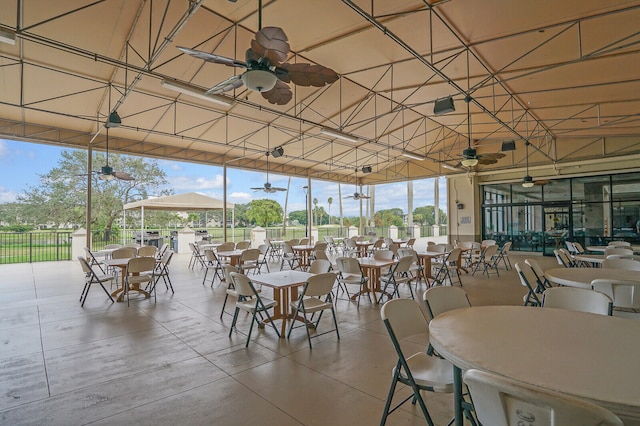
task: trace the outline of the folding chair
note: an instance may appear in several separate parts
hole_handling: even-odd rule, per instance
[[[396,365],[392,372],[393,376],[380,424],[385,426],[387,417],[411,398],[413,404],[418,403],[429,426],[434,425],[422,396],[421,391],[453,393],[453,366],[449,361],[428,355],[423,350],[406,357],[400,342],[407,337],[424,336],[424,347],[427,342],[428,323],[417,301],[410,299],[393,299],[384,304],[381,309],[381,317],[385,325],[398,358]],[[392,408],[391,407],[396,388],[398,383],[409,386],[413,392]]]
[[[413,256],[406,256],[401,258],[400,258],[398,262],[391,266],[388,273],[380,277],[380,283],[384,284],[383,291],[384,293],[389,285],[394,287],[391,297],[395,296],[399,297],[399,285],[405,283],[410,289],[411,298],[415,299],[413,291],[411,287],[411,283],[415,278],[409,272],[413,260]]]
[[[423,300],[427,309],[430,319],[432,319],[441,314],[450,310],[470,307],[471,305],[466,292],[461,287],[447,286],[438,286],[427,289],[423,294]],[[426,354],[430,355],[434,355],[434,350],[430,343],[429,344]]]
[[[527,264],[523,262],[518,262],[514,265],[520,279],[522,285],[527,288],[528,292],[523,297],[524,306],[542,306],[541,296],[536,292],[534,287],[537,282],[536,277],[531,267]]]
[[[303,291],[298,300],[289,303],[294,312],[287,336],[289,339],[293,328],[305,327],[310,350],[312,348],[311,339],[335,331],[338,338],[340,338],[338,328],[332,297],[332,289],[336,279],[335,274],[326,272],[308,278],[304,286]],[[319,333],[311,336],[309,329],[312,324],[316,332],[324,310],[331,310],[334,324],[334,329]],[[302,314],[304,321],[302,325],[294,326],[296,317],[300,314]],[[314,323],[314,317],[316,313],[320,313]]]
[[[280,334],[268,310],[277,306],[277,301],[261,297],[254,287],[248,277],[240,273],[232,272],[229,274],[238,295],[233,320],[230,328],[229,337],[231,337],[232,331],[236,327],[239,311],[243,310],[253,315],[245,346],[248,347],[250,341],[253,325],[259,321],[256,315],[260,315],[261,319],[263,313],[267,316],[267,320],[271,325],[279,338]]]
[[[546,278],[543,270],[535,259],[527,258],[524,262],[529,265],[533,271],[533,272],[536,277],[537,286],[535,291],[538,293],[543,293],[547,288],[551,288],[552,286],[551,284]]]
[[[368,277],[365,276],[363,272],[360,264],[356,258],[348,257],[340,257],[335,259],[337,269],[339,273],[337,277],[338,285],[347,295],[350,300],[350,296],[346,286],[351,285],[356,285],[359,287],[359,291],[357,305],[359,308],[360,298],[365,291],[371,302],[370,294],[368,290]]]
[[[508,271],[511,267],[510,259],[509,259],[508,255],[512,245],[512,241],[508,241],[503,244],[503,246],[499,248],[497,255],[498,256],[497,263],[499,265],[501,261],[504,263],[506,271],[507,269]]]
[[[482,251],[474,269],[472,275],[475,275],[478,269],[483,268],[483,275],[487,274],[488,279],[490,276],[490,271],[493,269],[499,278],[499,274],[497,266],[498,260],[499,259],[497,255],[498,248],[497,244],[488,246]]]
[[[175,293],[173,288],[169,273],[169,265],[174,254],[173,250],[165,250],[159,262],[157,262],[154,275],[155,275],[155,279],[153,287],[150,291],[155,293],[155,287],[160,279],[161,277],[164,282],[167,289],[171,289],[172,293]]]
[[[298,257],[296,253],[292,250],[291,246],[287,243],[282,243],[281,265],[280,270],[283,270],[285,262],[287,262],[291,270],[296,268],[300,268],[300,262]]]
[[[78,255],[78,259],[85,274],[85,283],[80,298],[81,306],[83,306],[87,298],[90,287],[94,284],[99,284],[103,289],[113,304],[114,300],[109,292],[108,292],[103,283],[108,282],[112,282],[116,277],[112,275],[105,274],[102,270],[99,274],[93,269],[88,260]]]
[[[259,249],[254,249],[248,248],[243,251],[240,260],[239,266],[240,272],[246,275],[249,270],[253,270],[255,275],[259,269],[259,264],[258,264],[261,253]]]
[[[124,292],[127,299],[127,304],[129,307],[130,295],[130,291],[136,291],[140,293],[145,292],[139,287],[143,283],[153,286],[155,279],[155,270],[156,262],[155,257],[139,257],[135,258],[131,258],[128,262],[126,272]],[[158,300],[154,295],[154,300]]]
[[[471,369],[465,372],[463,381],[468,385],[478,419],[483,425],[499,426],[524,425],[548,426],[559,425],[605,426],[622,426],[623,422],[615,415],[604,408],[586,401],[549,391],[502,376],[488,372]]]
[[[209,271],[214,271],[211,279],[211,286],[212,288],[217,276],[222,282],[222,277],[220,272],[224,263],[220,261],[216,254],[211,250],[206,249],[204,253],[206,261],[204,265],[205,267],[205,272],[202,284],[204,285],[206,281]]]
[[[462,285],[458,262],[461,257],[461,248],[458,247],[451,250],[444,258],[441,262],[433,262],[433,266],[439,266],[433,281],[445,284],[448,279],[450,286],[454,284],[453,276],[458,277],[456,282]]]

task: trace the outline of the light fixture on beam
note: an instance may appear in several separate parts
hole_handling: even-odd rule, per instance
[[[16,37],[15,33],[11,31],[2,29],[0,29],[0,42],[6,44],[15,45]]]
[[[275,158],[277,158],[281,157],[284,153],[284,149],[280,146],[278,146],[271,151],[271,156]]]
[[[244,84],[248,89],[259,92],[265,92],[271,90],[275,86],[277,81],[277,77],[275,73],[265,70],[256,69],[252,70],[249,70],[241,75],[241,79]]]
[[[449,97],[435,100],[434,105],[434,115],[438,116],[446,114],[455,111],[455,107],[453,99],[450,95]]]
[[[109,114],[107,121],[105,123],[105,127],[110,128],[120,127],[121,125],[121,119],[117,112],[115,111],[114,111]]]
[[[514,151],[516,150],[515,141],[513,140],[507,140],[509,141],[504,141],[502,142],[501,151],[505,152],[510,151]]]
[[[228,107],[232,106],[234,104],[234,100],[228,97],[214,94],[208,94],[202,89],[192,85],[168,80],[162,80],[162,87],[182,93],[186,95]]]
[[[361,168],[362,172],[366,174],[367,173],[371,173],[372,171],[372,166],[370,165],[366,165]]]
[[[328,128],[322,128],[320,132],[325,135],[338,139],[348,142],[354,143],[358,143],[360,140],[356,137],[350,134],[341,132],[341,131],[336,130]]]
[[[402,152],[402,156],[415,160],[420,161],[425,160],[425,156],[424,156],[420,154],[409,151],[403,150]]]
[[[447,163],[444,163],[442,166],[443,168],[456,171],[460,170],[458,168]]]

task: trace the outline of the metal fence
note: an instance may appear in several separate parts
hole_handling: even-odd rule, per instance
[[[71,260],[71,231],[65,232],[0,232],[0,264],[20,263],[50,261]]]
[[[31,232],[0,232],[0,264],[41,262],[48,261],[71,260],[72,252],[71,242],[72,236],[72,231],[35,231]],[[123,244],[139,241],[139,230],[129,229],[108,231],[100,230],[92,230],[92,250],[101,250],[108,244],[118,243]],[[306,228],[294,227],[288,227],[284,233],[282,227],[266,229],[268,238],[275,239],[299,239],[305,236]],[[153,229],[158,236],[152,243],[160,245],[164,243],[173,244],[177,234],[177,229]],[[348,236],[348,227],[320,227],[318,231],[318,239],[322,241],[325,236],[344,237]],[[231,228],[227,229],[228,239],[235,241],[250,240],[252,228]],[[223,240],[223,228],[209,228],[197,230],[199,235],[206,236],[212,240]],[[389,227],[365,228],[365,234],[371,236],[375,235],[385,237],[389,235]],[[421,237],[432,237],[432,226],[424,226],[419,229]],[[410,228],[398,227],[398,238],[410,238]],[[440,235],[446,235],[446,226],[441,226]]]

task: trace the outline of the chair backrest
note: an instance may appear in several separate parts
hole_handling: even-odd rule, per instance
[[[640,271],[640,261],[632,259],[622,258],[606,258],[602,263],[602,268],[620,269],[632,271]]]
[[[391,270],[395,273],[404,273],[409,271],[414,260],[412,256],[408,256],[400,257],[394,268]]]
[[[493,245],[496,245],[496,240],[490,239],[486,239],[481,241],[481,246],[486,247]]]
[[[333,244],[334,242],[334,240],[332,236],[324,236],[324,241],[328,243],[329,244]]]
[[[164,242],[158,250],[156,256],[161,258],[168,249],[169,248],[169,244]]]
[[[331,267],[331,263],[329,260],[325,259],[314,259],[309,268],[309,273],[316,274],[321,274],[329,272],[329,271]],[[335,279],[335,274],[334,277]]]
[[[640,309],[640,282],[633,281],[602,279],[596,279],[591,282],[592,288],[596,291],[603,293],[612,299],[613,303],[613,307],[634,309]]]
[[[235,249],[235,243],[233,242],[225,242],[223,243],[217,247],[217,251],[221,252],[232,251]]]
[[[473,242],[469,241],[459,241],[457,245],[457,247],[459,247],[465,249],[472,249],[473,247]]]
[[[618,246],[627,247],[631,246],[631,243],[626,241],[612,241],[607,244],[610,246]]]
[[[153,246],[143,246],[138,249],[137,254],[138,256],[143,257],[153,256],[155,257],[157,253],[157,247]]]
[[[536,260],[531,258],[527,258],[524,262],[531,267],[532,270],[536,278],[538,285],[539,285],[543,286],[546,279],[544,275],[544,271]]]
[[[433,245],[429,245],[428,248],[429,251],[440,253],[444,253],[448,251],[446,245],[442,244],[435,244]]]
[[[282,252],[284,254],[288,254],[292,255],[294,253],[292,247],[291,249],[291,245],[287,243],[283,243],[281,246]]]
[[[379,239],[375,241],[372,248],[375,250],[376,249],[381,249],[384,243],[384,241],[383,239]]]
[[[384,261],[391,260],[393,259],[394,255],[393,251],[385,249],[374,251],[373,258],[376,260]]]
[[[577,398],[573,398],[526,384],[506,377],[482,371],[471,369],[464,373],[464,381],[468,386],[478,420],[485,425],[498,426],[527,425],[545,426],[560,425],[602,426],[623,426],[622,420],[606,409]]]
[[[258,247],[258,249],[260,253],[263,257],[267,254],[269,247],[269,245],[265,244],[260,244]]]
[[[128,261],[127,274],[134,274],[149,271],[155,270],[156,259],[153,257],[136,257],[138,258],[133,258]]]
[[[345,246],[350,249],[355,249],[357,246],[355,240],[351,239],[345,239],[344,242]]]
[[[433,246],[437,244],[433,241],[427,241],[427,247]]]
[[[393,256],[397,256],[397,252],[399,248],[399,245],[394,243],[388,247],[388,250],[392,252],[395,255]]]
[[[124,245],[125,248],[133,248],[137,249],[140,248],[140,244],[136,243],[129,243]]]
[[[406,246],[406,247],[411,248],[412,248],[415,243],[416,239],[417,238],[411,238],[407,241]]]
[[[291,246],[298,245],[299,245],[299,240],[297,239],[291,239],[285,242],[285,243]]]
[[[95,273],[91,267],[91,266],[85,257],[79,256],[77,258],[80,263],[81,266],[84,273],[88,275],[94,275]]]
[[[510,250],[512,245],[512,241],[508,241],[503,244],[499,251],[504,255],[507,255]]]
[[[532,268],[527,264],[523,262],[517,262],[515,265],[516,270],[520,279],[522,285],[528,288],[530,292],[534,292],[534,291],[537,286],[537,279],[534,273]]]
[[[574,255],[577,254],[577,250],[573,243],[571,241],[565,240],[565,244],[566,248],[570,253]]]
[[[314,255],[315,259],[323,259],[328,261],[329,259],[325,250],[314,250],[313,253],[313,257]]]
[[[173,250],[171,250],[169,249],[164,252],[160,261],[166,268],[169,265],[174,254]]]
[[[593,313],[604,315],[611,315],[612,311],[612,300],[605,294],[591,289],[587,289],[572,287],[553,287],[544,291],[543,296],[543,307],[554,308]]]
[[[204,252],[205,257],[208,262],[214,265],[218,265],[219,263],[219,261],[216,254],[212,251],[214,250],[206,249]]]
[[[451,266],[453,265],[457,265],[458,260],[460,257],[462,249],[458,247],[453,249],[446,255],[445,263]]]
[[[251,241],[241,241],[236,244],[235,249],[240,250],[244,250],[249,248],[251,244]]]
[[[299,244],[300,245],[308,245],[310,243],[310,239],[305,237],[305,238],[300,239]]]
[[[576,242],[573,242],[573,245],[576,250],[578,254],[584,254],[585,252],[584,248],[583,247],[580,243]]]
[[[241,262],[253,261],[257,261],[259,259],[260,255],[260,250],[256,248],[257,249],[247,249],[242,252],[241,258]]]
[[[381,318],[391,329],[395,338],[401,340],[407,337],[412,336],[412,341],[417,337],[424,336],[425,344],[428,343],[428,322],[423,313],[417,301],[410,299],[399,298],[390,300],[383,305],[381,309]]]
[[[398,249],[398,256],[401,257],[408,256],[412,256],[413,258],[413,262],[418,263],[418,257],[417,253],[414,249],[406,247],[403,247]]]
[[[90,263],[91,264],[97,264],[99,263],[92,252],[88,247],[84,247],[86,258]]]
[[[423,299],[427,308],[428,313],[432,319],[443,313],[451,310],[469,307],[471,306],[466,291],[459,287],[451,286],[437,286],[427,289],[423,294]]]
[[[316,242],[313,249],[315,251],[323,251],[327,249],[328,245],[326,242]]]
[[[490,259],[494,256],[495,256],[498,251],[499,247],[496,245],[491,245],[486,247],[483,253],[483,255],[484,259],[488,261]]]
[[[333,287],[335,282],[336,276],[332,273],[324,272],[326,273],[320,273],[308,278],[303,291],[303,296],[307,296],[314,297],[324,296],[331,293]]]
[[[228,286],[233,286],[233,281],[230,274],[233,273],[240,273],[237,267],[233,266],[229,264],[224,264],[222,267],[224,277],[226,281]]]
[[[195,243],[199,248],[204,245],[209,244],[211,243],[207,240],[205,239],[201,239],[203,240],[200,240]]]
[[[253,285],[250,280],[246,275],[231,271],[229,275],[233,283],[235,290],[239,296],[250,297],[259,297]]]
[[[337,257],[336,260],[336,265],[339,271],[343,273],[352,274],[362,274],[361,267],[357,259],[350,257]]]
[[[115,249],[122,248],[122,245],[120,244],[107,244],[105,247],[105,249]]]
[[[554,250],[554,254],[559,264],[565,267],[571,267],[572,265],[571,259],[566,255],[566,253],[561,250]]]
[[[135,258],[137,255],[137,249],[133,247],[122,247],[124,248],[117,249],[113,251],[111,257],[114,259],[118,259]]]

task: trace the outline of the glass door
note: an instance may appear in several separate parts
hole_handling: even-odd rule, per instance
[[[543,206],[544,218],[544,255],[553,255],[553,250],[560,248],[566,248],[565,243],[566,239],[570,238],[571,221],[570,208],[569,204],[563,205],[554,204],[553,206]]]

